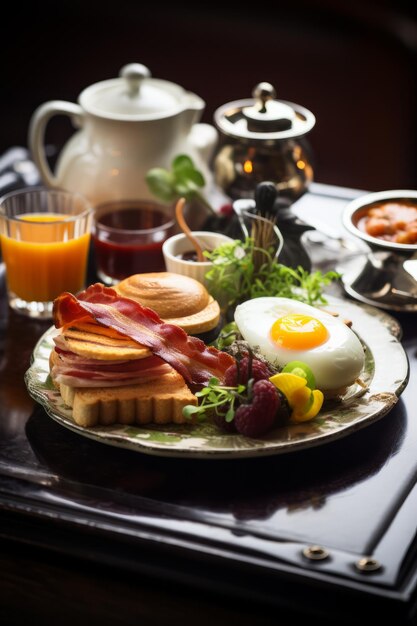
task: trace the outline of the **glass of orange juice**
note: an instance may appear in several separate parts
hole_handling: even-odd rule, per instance
[[[5,264],[9,306],[16,311],[34,318],[52,318],[53,300],[65,291],[75,294],[85,287],[93,209],[88,200],[80,194],[66,191],[43,188],[30,188],[11,192],[0,198],[0,236],[1,252]]]

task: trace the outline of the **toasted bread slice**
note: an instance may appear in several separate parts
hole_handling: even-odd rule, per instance
[[[133,385],[120,386],[109,388],[77,388],[62,384],[56,385],[65,403],[72,408],[73,419],[79,425],[85,427],[91,427],[99,425],[111,425],[116,423],[127,424],[147,424],[151,423],[162,424],[173,423],[180,424],[186,421],[182,413],[183,407],[190,404],[197,405],[197,399],[187,386],[181,375],[173,370],[155,380]]]

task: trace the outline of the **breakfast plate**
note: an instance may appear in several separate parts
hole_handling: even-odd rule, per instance
[[[352,322],[352,329],[357,333],[365,348],[365,363],[360,382],[351,386],[345,396],[339,401],[327,401],[317,417],[309,422],[277,427],[261,438],[253,439],[234,433],[224,433],[208,421],[193,425],[126,425],[100,426],[88,428],[79,426],[73,421],[70,408],[64,404],[58,391],[54,388],[49,375],[49,357],[54,345],[53,338],[57,331],[53,326],[45,332],[35,347],[30,368],[26,371],[25,380],[30,395],[41,404],[49,416],[63,426],[83,436],[99,442],[157,456],[213,459],[224,458],[242,458],[267,456],[290,452],[330,442],[354,432],[373,423],[385,415],[393,408],[408,382],[409,370],[408,358],[400,342],[402,328],[392,316],[374,307],[327,295],[328,302],[327,309]]]

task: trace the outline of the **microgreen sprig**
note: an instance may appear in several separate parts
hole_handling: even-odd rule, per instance
[[[190,420],[196,417],[198,421],[204,421],[208,413],[213,410],[216,414],[224,417],[225,421],[229,423],[233,420],[236,408],[235,406],[237,402],[241,402],[247,398],[243,395],[246,390],[250,394],[250,380],[247,387],[242,384],[233,387],[223,386],[219,384],[219,379],[213,376],[209,381],[207,386],[195,394],[200,401],[198,406],[186,405],[183,409],[183,414],[185,418]]]
[[[333,270],[323,274],[321,271],[309,272],[300,266],[296,268],[289,267],[278,262],[268,250],[262,250],[265,260],[257,270],[254,261],[254,254],[259,251],[251,237],[247,237],[242,241],[238,240],[223,244],[211,252],[206,254],[212,265],[206,276],[209,293],[219,301],[223,309],[232,311],[239,302],[264,296],[285,297],[302,301],[311,305],[326,304],[326,299],[323,292],[324,287],[341,276]]]

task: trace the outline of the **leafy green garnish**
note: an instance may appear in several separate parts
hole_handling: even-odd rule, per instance
[[[153,168],[148,171],[146,177],[146,182],[151,193],[164,202],[173,202],[182,197],[188,200],[197,199],[214,213],[214,210],[204,196],[200,191],[205,185],[205,180],[203,174],[195,166],[191,158],[185,154],[180,154],[173,159],[170,170],[162,168]]]
[[[305,302],[311,305],[327,304],[323,291],[324,287],[341,276],[335,271],[324,273],[320,271],[309,272],[300,266],[295,269],[282,264],[274,259],[273,250],[258,249],[254,244],[254,240],[248,236],[244,241],[238,240],[223,244],[210,253],[205,254],[212,263],[212,267],[206,274],[207,287],[210,293],[220,304],[224,311],[233,311],[237,304],[247,300],[264,296],[285,297]],[[257,270],[254,261],[255,252],[263,254],[265,260]]]
[[[215,340],[212,345],[218,349],[223,350],[234,343],[240,334],[238,327],[236,322],[231,322],[222,327],[219,334]]]
[[[227,423],[233,420],[235,412],[235,405],[237,401],[243,400],[241,394],[246,390],[246,386],[242,384],[235,387],[228,387],[219,385],[219,379],[212,377],[209,381],[207,386],[195,394],[197,398],[202,399],[198,406],[188,405],[183,408],[183,414],[186,419],[192,419],[196,417],[198,421],[202,421],[206,418],[207,412],[214,411],[218,415],[222,415]]]

